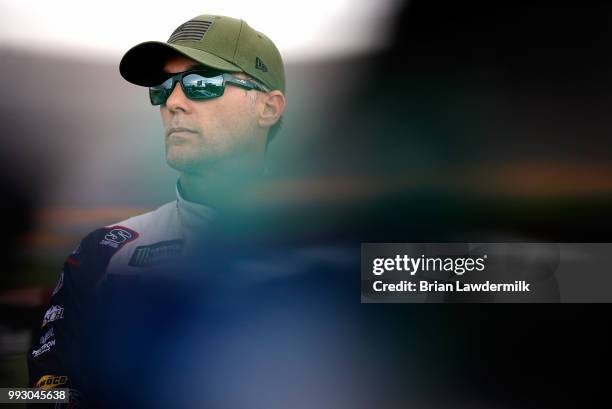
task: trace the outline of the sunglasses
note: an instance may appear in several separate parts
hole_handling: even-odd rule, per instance
[[[249,90],[255,89],[265,92],[271,92],[268,88],[263,85],[251,80],[243,79],[228,73],[212,73],[209,71],[201,70],[191,70],[175,74],[171,76],[159,85],[149,88],[149,94],[152,105],[160,105],[165,104],[172,92],[177,82],[180,83],[182,90],[187,97],[192,100],[205,100],[219,97],[223,95],[226,84],[231,84]]]

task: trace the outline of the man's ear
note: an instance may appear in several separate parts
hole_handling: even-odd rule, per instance
[[[285,98],[282,92],[277,90],[274,90],[264,95],[262,99],[263,104],[263,108],[259,117],[259,126],[264,127],[270,127],[275,124],[284,113],[285,105]]]

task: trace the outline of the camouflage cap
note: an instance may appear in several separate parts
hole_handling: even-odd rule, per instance
[[[128,50],[121,60],[119,68],[121,75],[128,81],[137,85],[146,86],[159,85],[165,78],[163,68],[167,59],[177,53],[193,59],[206,66],[225,72],[243,72],[258,80],[271,89],[276,89],[285,92],[285,77],[282,57],[273,42],[266,36],[250,27],[245,21],[225,16],[211,15],[200,15],[179,26],[172,34],[167,42],[150,41],[139,44]]]

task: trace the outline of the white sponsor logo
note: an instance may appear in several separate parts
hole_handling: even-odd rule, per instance
[[[61,288],[62,288],[63,284],[64,271],[63,273],[63,270],[60,276],[59,280],[52,294],[53,297]]]
[[[39,349],[32,351],[32,355],[33,357],[37,357],[43,354],[48,351],[55,345],[56,341],[55,339],[52,340],[42,345]]]
[[[128,240],[132,239],[133,235],[129,231],[122,229],[113,229],[105,235],[104,239],[99,243],[103,245],[108,245],[114,248],[118,248],[120,244]]]
[[[50,338],[54,336],[54,329],[52,326],[40,339],[40,344],[42,345],[46,343]]]
[[[64,308],[54,305],[49,308],[45,314],[43,322],[41,327],[43,327],[47,324],[53,321],[63,318],[63,314]]]

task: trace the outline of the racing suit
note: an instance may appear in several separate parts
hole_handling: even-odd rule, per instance
[[[183,252],[194,234],[213,220],[216,212],[209,207],[188,201],[182,198],[178,184],[176,189],[177,199],[153,211],[96,230],[85,237],[77,248],[66,259],[48,308],[43,316],[39,335],[33,339],[33,344],[28,353],[29,381],[30,387],[51,388],[70,388],[71,407],[78,407],[82,397],[83,380],[87,377],[84,364],[92,353],[86,349],[88,333],[83,324],[88,322],[98,288],[111,277],[119,275],[139,275],[175,258]]]

